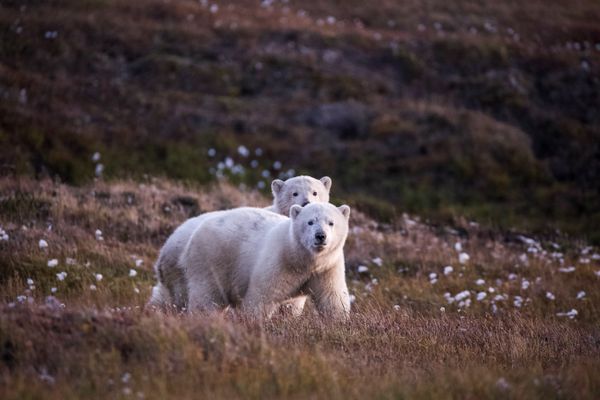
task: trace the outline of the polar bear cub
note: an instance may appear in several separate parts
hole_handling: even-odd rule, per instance
[[[179,301],[190,310],[215,310],[230,306],[238,306],[256,316],[271,316],[285,301],[303,294],[310,295],[319,311],[324,315],[344,318],[349,315],[350,303],[344,272],[345,267],[343,248],[347,237],[350,209],[347,205],[336,207],[328,203],[313,203],[304,207],[292,205],[289,218],[258,208],[240,208],[203,214],[202,219],[187,242],[178,260],[183,279],[175,282],[158,265],[159,283],[155,286],[150,304],[157,306]]]
[[[308,176],[296,176],[285,181],[278,179],[273,180],[271,186],[274,200],[272,205],[266,208],[269,210],[282,215],[288,216],[290,211],[291,206],[295,204],[303,206],[316,202],[329,202],[329,196],[332,184],[332,180],[327,176],[318,179]]]

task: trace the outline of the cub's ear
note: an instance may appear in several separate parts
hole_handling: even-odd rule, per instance
[[[299,215],[302,210],[302,206],[295,204],[290,208],[290,213],[289,217],[293,220]]]
[[[350,211],[351,210],[350,207],[347,205],[343,205],[339,207],[338,206],[338,210],[343,214],[347,221],[348,219],[349,221]]]
[[[271,186],[272,192],[274,196],[277,196],[283,187],[285,183],[285,182],[279,179],[276,179],[272,181]]]
[[[321,178],[320,179],[320,180],[323,184],[329,193],[332,185],[332,181],[330,177],[326,176]]]

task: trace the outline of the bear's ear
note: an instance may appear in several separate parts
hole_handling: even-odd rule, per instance
[[[302,210],[302,206],[295,204],[290,208],[290,213],[289,217],[293,220],[299,215]]]
[[[332,185],[332,181],[330,177],[326,176],[321,178],[320,179],[320,180],[323,184],[329,193]]]
[[[338,208],[338,209],[343,215],[346,219],[347,220],[349,220],[350,212],[351,208],[347,205],[343,205],[339,207]]]
[[[279,179],[275,179],[274,181],[273,179],[271,186],[272,192],[274,196],[277,196],[283,187],[285,183],[285,182]]]

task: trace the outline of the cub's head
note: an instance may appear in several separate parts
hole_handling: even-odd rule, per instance
[[[326,176],[318,180],[309,176],[298,176],[284,181],[277,179],[272,182],[271,186],[274,199],[274,204],[277,213],[288,216],[292,205],[297,205],[304,206],[311,203],[322,202],[329,203],[329,194],[332,183],[332,179]]]
[[[314,253],[328,253],[342,248],[345,242],[348,232],[348,224],[350,213],[350,207],[346,205],[338,207],[328,203],[314,203],[303,207],[297,205],[293,205],[290,210],[290,217],[292,220],[294,235],[303,247]]]

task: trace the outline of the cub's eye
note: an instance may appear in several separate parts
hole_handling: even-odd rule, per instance
[[[313,192],[313,196],[317,196],[317,192],[315,192],[317,191]]]
[[[296,193],[295,191],[293,194],[294,197],[297,197],[298,195],[297,191]]]
[[[334,223],[333,222],[329,222],[329,226],[334,226]]]
[[[308,224],[309,225],[313,226],[311,225],[313,225],[313,221],[309,221]]]

